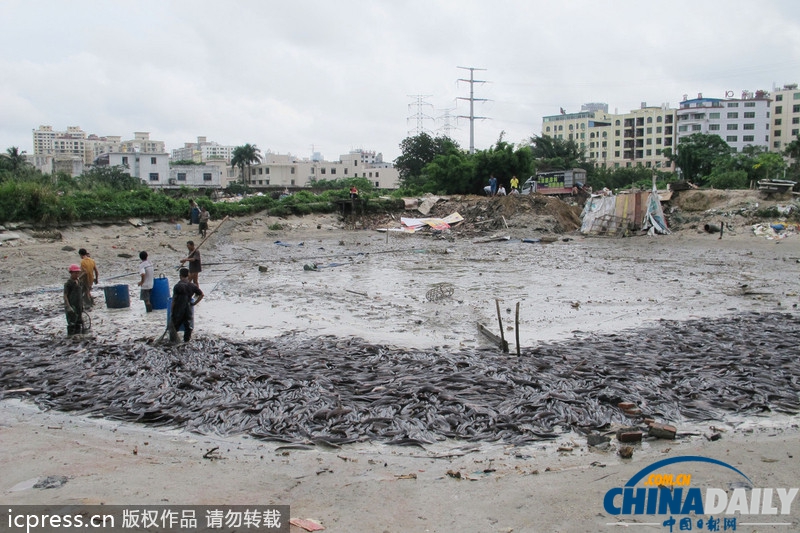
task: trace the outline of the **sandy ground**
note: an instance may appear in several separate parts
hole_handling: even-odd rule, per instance
[[[333,216],[283,220],[255,217],[226,222],[201,248],[205,265],[200,284],[207,296],[196,310],[196,334],[235,339],[269,337],[283,334],[357,336],[372,342],[431,349],[488,346],[490,342],[478,332],[478,321],[499,334],[497,307],[513,354],[517,332],[522,346],[579,335],[614,332],[662,319],[723,319],[729,313],[748,311],[797,313],[800,237],[772,240],[754,236],[748,227],[731,227],[722,238],[690,229],[669,236],[605,239],[566,234],[553,244],[520,242],[540,235],[514,224],[493,236],[510,236],[510,241],[478,243],[492,236],[461,238],[346,230]],[[702,455],[730,463],[748,475],[757,487],[798,487],[800,478],[798,417],[717,421],[722,439],[707,441],[708,426],[679,427],[682,437],[674,441],[654,440],[635,445],[633,459],[620,459],[615,440],[606,449],[590,448],[583,437],[573,436],[520,449],[491,443],[472,448],[460,442],[441,443],[424,449],[362,444],[336,449],[295,450],[250,439],[205,436],[39,411],[32,404],[9,398],[0,402],[0,491],[3,503],[208,504],[289,504],[292,516],[314,519],[331,531],[366,532],[440,531],[614,531],[617,519],[603,510],[603,495],[655,460],[682,455]],[[138,250],[148,249],[159,273],[177,282],[176,268],[195,227],[163,222],[59,229],[60,239],[33,238],[28,230],[0,245],[0,306],[32,305],[41,310],[42,319],[23,328],[0,323],[3,334],[65,335],[59,300],[68,264],[77,261],[77,248],[86,247],[98,263],[101,284],[94,290],[97,304],[91,313],[95,338],[126,343],[158,338],[165,329],[165,310],[146,315],[135,288]],[[748,522],[786,522],[785,526],[746,526],[740,516],[738,531],[795,531],[800,529],[800,503],[795,502],[788,517],[759,517]],[[102,286],[130,284],[131,307],[106,309]],[[722,471],[697,466],[693,472],[699,486],[724,487],[733,480]],[[34,481],[50,475],[68,476],[68,483],[57,489],[33,489]],[[637,529],[669,531],[661,525],[632,525],[656,522],[651,515],[624,519]],[[453,295],[432,302],[427,296],[441,284],[452,284]],[[223,459],[205,459],[202,454],[217,446]],[[514,326],[519,302],[519,328]]]

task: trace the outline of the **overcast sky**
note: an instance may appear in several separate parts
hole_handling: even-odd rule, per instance
[[[506,141],[518,143],[541,131],[542,116],[578,111],[585,102],[606,102],[611,112],[667,103],[676,108],[684,95],[717,97],[800,82],[800,3],[796,0],[654,0],[476,1],[468,0],[172,1],[0,0],[0,139],[2,151],[13,145],[32,154],[32,130],[47,124],[59,131],[77,125],[89,134],[116,135],[129,140],[136,131],[149,131],[152,139],[165,141],[168,152],[202,136],[225,145],[256,144],[261,150],[309,157],[314,149],[331,161],[355,148],[381,152],[389,162],[398,156],[400,141],[417,132],[417,113],[441,120],[423,119],[423,128],[435,135],[444,133],[447,122],[441,118],[450,110],[450,136],[466,150],[469,146],[469,120],[454,117],[469,115],[469,95],[468,72],[457,67],[476,67],[474,91],[476,116],[487,118],[475,122],[475,149],[489,148],[504,130]],[[417,96],[426,104],[418,109]]]

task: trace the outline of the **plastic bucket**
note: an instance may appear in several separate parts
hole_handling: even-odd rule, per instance
[[[130,307],[130,302],[129,285],[119,285],[103,287],[106,304],[108,308],[125,308]]]
[[[154,279],[154,285],[151,294],[151,302],[153,309],[161,310],[164,309],[168,309],[170,297],[168,279],[163,275]]]

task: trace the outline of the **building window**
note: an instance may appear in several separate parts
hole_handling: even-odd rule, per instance
[[[776,101],[782,101],[782,99],[783,95],[779,95],[781,94],[777,95],[776,96]]]
[[[793,99],[795,100],[799,100],[800,98],[800,92],[796,93],[793,93]]]
[[[693,130],[691,131],[701,131],[702,128],[700,124],[693,124],[691,129]]]
[[[796,137],[800,131],[799,129],[795,129],[791,130],[791,135]]]
[[[732,123],[734,124],[727,124],[726,129],[729,131],[738,130],[738,124]]]
[[[777,149],[779,149],[781,146],[781,142],[779,141],[774,141],[773,143],[773,147]]]
[[[335,175],[336,173],[336,168],[331,168],[330,173],[331,175]]]
[[[375,189],[380,188],[380,183],[379,181],[375,181],[374,184]]]
[[[663,127],[660,126],[656,127],[656,132],[657,134],[661,134],[662,132],[662,128]]]
[[[730,119],[737,119],[738,117],[738,112],[728,112],[727,114],[727,118]]]
[[[800,124],[800,117],[793,117],[792,120],[792,124]]]
[[[739,107],[739,106],[738,102],[728,102],[727,105],[727,107],[732,108]]]
[[[375,173],[375,177],[378,178],[379,178],[379,171],[376,171]]]
[[[744,130],[754,130],[755,128],[755,124],[753,123],[749,124],[744,124],[743,127]]]
[[[688,130],[688,126],[686,125],[681,125],[678,127],[678,131],[681,132],[685,132]]]
[[[180,181],[186,181],[186,173],[177,173],[177,180]]]
[[[730,135],[726,137],[726,142],[736,142],[738,141],[738,137],[736,136],[730,136]]]
[[[208,182],[212,181],[212,174],[210,173],[203,173],[203,180]]]
[[[326,170],[324,167],[320,169],[320,174],[324,175],[326,174]]]
[[[270,173],[270,169],[271,168],[267,167],[265,168],[264,169],[264,174],[269,175]]]
[[[653,133],[653,129],[652,127],[648,127],[647,129],[646,127],[646,132],[649,136],[650,135]]]
[[[744,112],[743,117],[746,118],[755,118],[755,112],[749,111],[751,112]]]
[[[549,133],[550,131],[550,126],[547,126],[545,131]]]
[[[775,130],[773,134],[774,137],[781,137],[781,130]]]
[[[746,135],[744,136],[743,137],[743,142],[753,142],[754,140],[754,136],[752,135]]]
[[[152,165],[156,165],[157,163],[157,158],[155,157],[151,157],[151,163]]]
[[[123,156],[122,159],[122,164],[124,165],[128,165],[128,158],[127,156]]]
[[[793,105],[792,112],[795,113],[800,113],[800,105]]]
[[[346,168],[344,170],[344,175],[346,176],[348,174],[348,170],[350,169]]]
[[[782,119],[778,118],[777,117],[774,121],[774,124],[777,126],[782,125]]]
[[[720,119],[720,114],[719,112],[715,112],[713,113],[709,113],[709,118],[712,119]]]
[[[775,114],[781,114],[782,112],[782,106],[776,106],[775,109]]]
[[[158,181],[159,179],[159,174],[157,173],[150,173],[149,176],[150,181]]]
[[[708,129],[710,130],[708,131],[716,131],[720,130],[720,124],[710,124]]]
[[[755,107],[755,102],[745,102],[744,105],[744,107]]]
[[[659,116],[656,119],[657,124],[662,122],[662,118],[663,117]]]

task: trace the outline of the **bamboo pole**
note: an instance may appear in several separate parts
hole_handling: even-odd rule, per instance
[[[500,309],[499,299],[496,298],[496,308],[499,325],[500,331],[500,337],[502,344],[502,348],[504,353],[508,353],[509,349],[508,350],[508,345],[504,337],[503,325],[502,320]]]
[[[518,302],[516,303],[515,324],[516,346],[517,356],[519,357],[521,355],[519,325],[519,317],[520,303]]]

